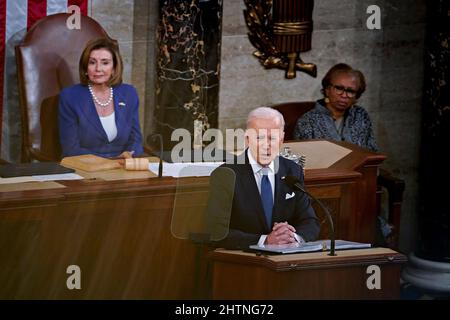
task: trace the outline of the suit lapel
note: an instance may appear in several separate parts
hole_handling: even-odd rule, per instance
[[[83,96],[80,100],[85,102],[82,106],[82,111],[87,119],[93,126],[98,133],[107,141],[108,141],[108,139],[105,131],[104,130],[99,117],[97,113],[95,105],[87,86],[86,86],[83,91]]]
[[[122,128],[126,128],[126,119],[125,114],[127,106],[126,105],[126,99],[124,98],[119,86],[118,86],[114,88],[114,99],[115,115],[115,119],[117,130],[117,135],[116,139],[120,136]]]
[[[283,207],[285,201],[284,196],[285,198],[286,189],[283,181],[284,180],[280,179],[286,175],[286,169],[284,165],[282,165],[282,161],[278,156],[275,160],[275,197],[273,215],[273,221],[280,221],[279,213]]]

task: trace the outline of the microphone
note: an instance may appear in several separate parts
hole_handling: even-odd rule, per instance
[[[158,178],[162,178],[163,166],[163,160],[162,162],[163,154],[163,139],[161,134],[157,133],[152,133],[154,134],[150,134],[147,138],[147,144],[151,145],[151,142],[154,141],[159,141],[160,150],[159,155],[159,161],[158,174]]]
[[[280,179],[284,180],[287,185],[291,188],[299,190],[305,193],[318,203],[319,205],[326,214],[330,229],[330,251],[329,255],[331,256],[335,256],[335,239],[334,226],[333,221],[331,215],[328,210],[322,203],[322,202],[305,190],[301,184],[298,178],[294,176],[285,176]]]

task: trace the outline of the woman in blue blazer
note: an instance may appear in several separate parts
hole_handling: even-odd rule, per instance
[[[108,39],[101,38],[89,42],[81,55],[79,66],[80,83],[62,90],[59,99],[59,112],[58,116],[60,139],[63,157],[87,154],[92,154],[104,157],[115,157],[128,158],[139,155],[143,152],[138,110],[139,100],[136,90],[133,86],[122,83],[123,62],[117,46]]]

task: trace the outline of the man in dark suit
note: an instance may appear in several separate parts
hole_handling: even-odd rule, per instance
[[[274,109],[262,107],[254,110],[248,115],[245,139],[247,147],[244,153],[218,168],[211,176],[211,193],[208,203],[208,216],[213,240],[219,240],[216,244],[222,247],[233,249],[247,249],[249,245],[266,244],[286,245],[298,242],[311,241],[316,239],[320,230],[320,225],[307,195],[297,190],[292,189],[282,181],[282,177],[289,175],[296,176],[303,184],[303,171],[301,167],[292,161],[279,156],[279,151],[283,143],[284,129],[284,120],[282,115]],[[228,178],[233,175],[233,179]]]

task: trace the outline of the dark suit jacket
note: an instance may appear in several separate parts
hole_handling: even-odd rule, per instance
[[[117,129],[117,137],[111,142],[109,142],[98,115],[96,111],[94,103],[87,86],[79,84],[63,89],[60,94],[58,116],[59,124],[60,140],[63,156],[70,156],[86,154],[93,154],[104,157],[112,157],[120,155],[123,151],[135,151],[134,156],[143,153],[142,139],[139,122],[139,115],[138,113],[139,101],[137,93],[134,87],[127,84],[123,84],[113,87],[114,93],[115,118]]]
[[[261,200],[252,168],[249,163],[246,150],[245,159],[235,158],[234,164],[225,164],[215,170],[211,176],[211,191],[207,211],[209,224],[211,233],[218,234],[229,227],[229,231],[225,239],[218,241],[216,245],[227,248],[238,248],[247,249],[249,245],[257,244],[261,235],[271,233],[271,226],[267,225]],[[282,222],[286,221],[296,229],[296,233],[308,242],[314,240],[319,236],[320,225],[307,195],[297,190],[290,189],[280,178],[284,176],[291,175],[297,177],[303,185],[303,171],[296,163],[279,156],[279,168],[275,175],[275,186],[274,207],[272,217],[272,222]],[[224,176],[225,169],[232,173],[235,179],[234,183]],[[241,162],[245,160],[245,164],[235,164]]]

